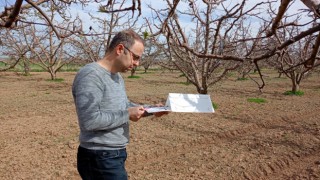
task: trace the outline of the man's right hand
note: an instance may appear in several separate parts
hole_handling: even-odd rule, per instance
[[[144,112],[145,111],[143,106],[139,106],[135,107],[132,107],[128,108],[129,116],[129,118],[130,120],[135,122],[139,120],[142,116]]]

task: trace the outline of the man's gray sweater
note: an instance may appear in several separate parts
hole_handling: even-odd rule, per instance
[[[123,79],[119,73],[111,73],[96,63],[90,63],[82,68],[77,74],[73,83],[72,92],[77,112],[80,130],[80,146],[88,149],[103,150],[112,150],[125,148],[129,141],[129,119],[128,108],[137,105],[129,102],[126,93]]]

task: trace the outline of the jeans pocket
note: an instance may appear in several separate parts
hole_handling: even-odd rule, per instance
[[[96,161],[97,169],[105,171],[118,171],[118,170],[122,171],[126,168],[124,166],[126,158],[124,157],[126,153],[124,153],[120,150],[110,150],[112,151],[107,150],[100,153],[98,154],[100,155],[96,157]]]
[[[98,155],[100,156],[97,156],[98,159],[111,159],[119,157],[120,152],[117,150],[107,150],[102,152]]]
[[[78,158],[78,169],[80,176],[84,179],[92,179],[96,180],[97,179],[120,180],[128,180],[126,169],[125,170],[126,151],[125,149],[117,150],[84,150],[80,148],[80,152]]]

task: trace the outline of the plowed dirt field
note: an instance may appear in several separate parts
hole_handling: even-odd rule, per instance
[[[278,74],[270,73],[265,76],[266,86],[261,94],[253,81],[237,81],[235,76],[221,82],[208,90],[213,102],[219,106],[214,114],[181,113],[171,113],[160,118],[150,117],[144,118],[137,122],[130,124],[130,131],[131,139],[128,148],[127,171],[131,180],[176,180],[201,179],[212,180],[237,179],[268,179],[272,180],[295,179],[320,179],[320,76],[316,74],[302,82],[301,89],[305,94],[301,96],[291,96],[282,94],[291,88],[290,80],[286,78],[277,78]],[[63,78],[64,82],[50,82],[48,73],[32,73],[30,77],[20,76],[12,72],[0,73],[0,180],[28,179],[32,180],[55,179],[80,179],[76,169],[76,157],[79,129],[71,92],[72,81],[75,76],[74,72],[58,73],[59,78]],[[194,85],[185,85],[185,78],[180,76],[180,72],[166,72],[156,71],[148,74],[138,73],[139,79],[127,79],[128,73],[123,75],[125,79],[128,96],[133,102],[151,104],[165,101],[168,93],[197,93]],[[263,98],[267,102],[261,103],[248,102],[247,98]]]

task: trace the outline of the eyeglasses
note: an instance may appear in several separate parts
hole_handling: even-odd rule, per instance
[[[134,61],[139,61],[141,57],[132,52],[130,49],[123,45],[124,48],[126,49],[130,52],[132,56]]]

